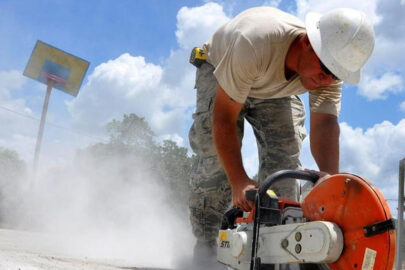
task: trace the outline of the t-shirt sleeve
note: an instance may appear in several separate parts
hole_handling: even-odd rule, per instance
[[[258,76],[258,68],[256,58],[256,54],[249,40],[240,33],[237,32],[230,45],[221,59],[215,69],[214,74],[219,84],[230,97],[236,101],[243,104],[246,100],[254,81]]]
[[[309,95],[310,111],[315,112],[331,114],[337,116],[339,116],[340,111],[341,107],[341,99],[342,81],[336,83],[329,86],[323,87],[313,90],[309,91]]]

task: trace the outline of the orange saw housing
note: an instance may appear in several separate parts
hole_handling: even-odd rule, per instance
[[[396,235],[395,230],[389,229],[382,230],[371,235],[366,235],[369,228],[372,232],[376,227],[372,224],[380,224],[390,220],[392,218],[388,205],[380,191],[376,188],[368,181],[357,176],[348,174],[337,174],[330,177],[315,186],[315,187],[307,196],[304,200],[301,205],[304,215],[309,221],[328,221],[336,223],[342,229],[344,236],[344,248],[341,256],[337,262],[328,265],[333,270],[358,270],[362,269],[369,270],[392,270],[394,264]]]

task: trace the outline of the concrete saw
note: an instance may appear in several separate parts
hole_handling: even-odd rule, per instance
[[[317,184],[319,175],[313,172],[285,170],[271,175],[262,183],[258,190],[251,190],[246,193],[247,199],[255,202],[255,206],[250,213],[245,213],[238,208],[233,208],[225,213],[217,241],[217,257],[219,262],[234,270],[315,269],[350,270],[393,270],[395,251],[395,224],[386,201],[381,193],[370,181],[351,174],[340,174],[332,175]],[[276,182],[292,178],[309,181],[316,184],[301,203],[283,198],[279,198],[270,188]]]

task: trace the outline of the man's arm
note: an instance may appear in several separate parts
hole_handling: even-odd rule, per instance
[[[241,154],[241,148],[238,137],[237,130],[237,123],[239,115],[243,107],[243,104],[238,103],[230,98],[224,90],[218,85],[217,93],[214,105],[213,114],[213,137],[218,156],[227,175],[228,180],[231,186],[232,190],[233,203],[245,211],[250,211],[253,206],[253,202],[246,201],[245,196],[245,191],[254,188],[258,185],[248,177],[244,169]]]
[[[311,152],[318,166],[320,171],[327,172],[331,174],[335,174],[339,172],[339,140],[340,130],[337,117],[331,114],[319,113],[312,112],[310,122],[310,138]]]

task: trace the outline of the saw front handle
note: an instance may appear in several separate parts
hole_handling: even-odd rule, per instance
[[[267,177],[265,180],[260,186],[258,190],[253,189],[246,191],[245,195],[247,200],[254,201],[256,200],[256,197],[258,194],[261,199],[266,193],[269,188],[274,184],[280,181],[293,178],[296,179],[309,181],[315,184],[318,180],[320,176],[316,173],[309,171],[284,170],[275,173]]]

